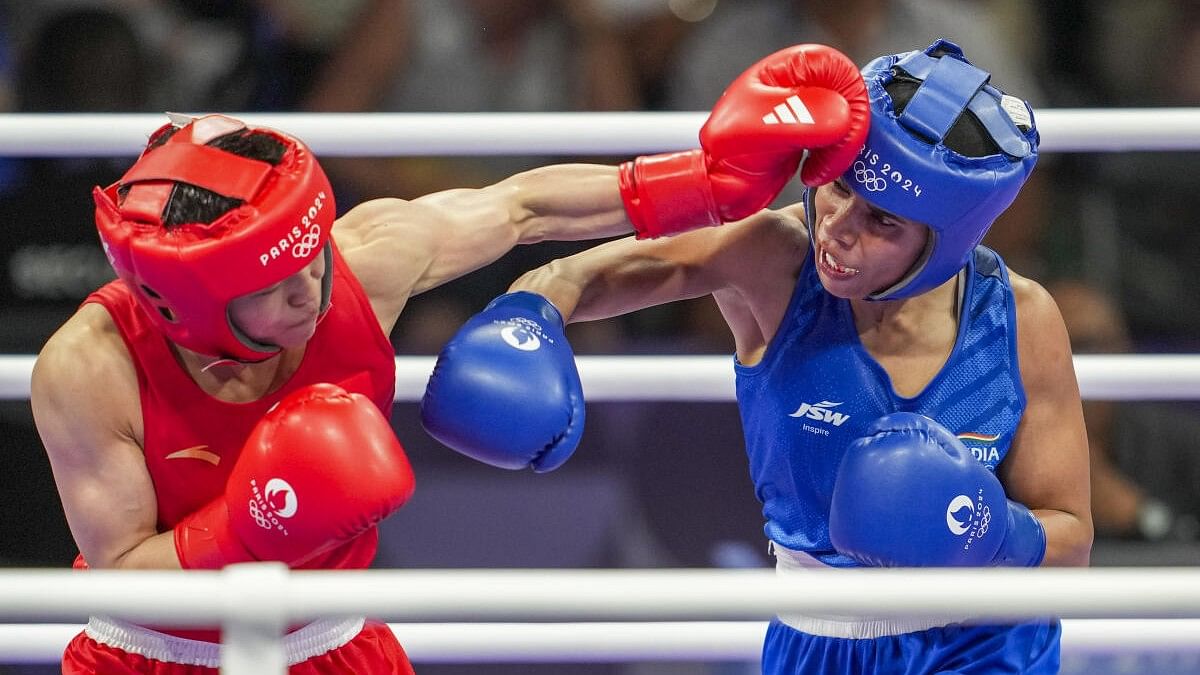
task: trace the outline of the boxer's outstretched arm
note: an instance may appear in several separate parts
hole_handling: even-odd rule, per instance
[[[569,164],[541,168],[518,174],[486,188],[447,190],[413,200],[381,199],[358,205],[335,223],[333,234],[340,249],[369,296],[386,331],[409,298],[489,264],[519,245],[548,240],[580,240],[625,234],[631,231],[617,188],[617,167],[597,165]]]
[[[721,228],[698,230],[666,239],[642,240],[629,237],[606,243],[574,255],[558,259],[524,274],[510,286],[510,291],[528,291],[544,296],[559,309],[567,322],[603,319],[670,302],[698,297],[714,292],[731,283],[736,274],[727,263],[737,260],[736,252],[754,244],[753,238],[746,236],[742,223]]]
[[[620,315],[656,305],[712,294],[735,339],[739,358],[745,363],[756,363],[785,313],[793,284],[808,251],[808,237],[798,217],[798,207],[776,211],[763,211],[742,221],[717,228],[698,230],[669,238],[649,240],[621,239],[554,261],[524,274],[510,286],[510,291],[531,291],[550,299],[568,322],[597,320]]]
[[[68,524],[79,549],[90,566],[102,568],[180,568],[171,533],[159,534],[156,529],[157,501],[140,445],[140,407],[136,372],[107,312],[98,304],[85,305],[52,336],[39,355],[33,370],[30,399],[35,421],[47,453]]]
[[[626,238],[591,249],[584,254],[551,264],[526,284],[518,281],[513,292],[500,296],[465,323],[440,352],[421,404],[421,419],[426,430],[445,445],[469,457],[501,468],[551,471],[571,457],[584,433],[585,411],[582,389],[572,350],[564,332],[564,320],[553,304],[557,301],[570,312],[576,309],[581,290],[610,273],[629,281],[613,291],[610,306],[624,310],[708,291],[703,275],[687,273],[702,266],[679,264],[670,253],[695,259],[713,254],[713,234],[721,228],[693,232],[669,239],[641,240]]]
[[[624,238],[554,262],[526,275],[513,284],[511,292],[498,298],[464,325],[441,351],[422,401],[421,414],[426,430],[444,444],[468,456],[495,466],[550,471],[570,457],[584,432],[583,394],[571,349],[563,330],[565,314],[578,320],[599,319],[666,302],[713,293],[726,299],[722,307],[741,346],[745,334],[763,335],[750,307],[749,296],[763,297],[747,283],[771,283],[786,291],[794,280],[788,268],[773,275],[766,271],[765,251],[795,246],[795,261],[784,255],[785,268],[803,261],[803,232],[786,213],[764,212],[742,222],[661,239]],[[786,305],[786,296],[776,304]]]
[[[488,264],[521,243],[602,238],[635,231],[640,238],[656,238],[746,218],[766,207],[790,180],[808,152],[800,177],[808,185],[818,185],[841,173],[861,148],[870,118],[865,86],[856,66],[840,52],[820,45],[800,45],[766,56],[731,83],[701,128],[698,150],[641,157],[617,167],[573,164],[534,169],[481,189],[448,190],[414,200],[378,200],[352,210],[334,226],[337,241],[372,300],[383,327],[387,331],[408,298]],[[781,113],[791,120],[800,115],[799,124],[779,124]]]
[[[1039,284],[1014,274],[1012,278],[1017,316],[1017,341],[1021,378],[1026,392],[1027,406],[1008,455],[998,468],[998,474],[1010,498],[1028,506],[1042,523],[1046,536],[1045,566],[1088,564],[1093,536],[1089,482],[1089,451],[1080,398],[1067,332],[1059,310],[1047,292]]]

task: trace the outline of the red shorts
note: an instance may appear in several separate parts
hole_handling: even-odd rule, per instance
[[[121,622],[93,619],[86,630],[75,637],[65,650],[62,665],[63,675],[218,675],[217,663],[213,661],[220,645],[176,638]],[[326,651],[296,662],[285,637],[285,652],[289,653],[288,675],[368,674],[387,674],[410,675],[414,672],[403,649],[388,626],[382,622],[366,621],[362,628],[348,640],[337,640],[338,645]],[[164,655],[164,648],[169,653],[189,655],[178,662]],[[311,647],[313,641],[308,639],[304,646]]]

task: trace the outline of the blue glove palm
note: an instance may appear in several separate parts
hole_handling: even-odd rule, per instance
[[[914,413],[894,413],[879,419],[868,428],[868,435],[853,442],[841,463],[833,490],[829,526],[832,543],[838,551],[870,566],[1037,566],[1044,557],[1046,543],[1043,526],[1027,507],[1007,499],[999,480],[975,458],[956,436],[932,419]]]
[[[507,469],[532,468],[539,473],[554,470],[569,458],[581,439],[585,419],[583,394],[572,351],[564,335],[561,314],[543,297],[534,293],[518,292],[501,295],[463,326],[441,351],[421,403],[421,422],[433,437],[456,451],[488,464]]]

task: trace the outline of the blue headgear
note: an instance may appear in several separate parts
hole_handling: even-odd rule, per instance
[[[871,124],[864,149],[843,176],[848,186],[877,208],[927,225],[931,230],[925,250],[906,275],[890,287],[872,294],[869,299],[883,300],[914,296],[940,285],[959,272],[994,220],[1011,204],[1036,163],[1039,139],[1030,105],[987,84],[990,74],[971,65],[956,44],[940,38],[925,50],[876,58],[862,70],[871,104]],[[973,113],[1001,151],[985,157],[966,157],[944,146],[944,137],[966,109]],[[899,116],[885,87],[903,73],[922,82]]]

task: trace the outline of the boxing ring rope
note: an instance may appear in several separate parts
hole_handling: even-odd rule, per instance
[[[731,356],[656,356],[578,356],[577,360],[585,395],[589,402],[653,400],[691,401],[734,401],[734,376]],[[1074,356],[1075,369],[1083,398],[1095,400],[1200,400],[1200,355],[1089,355]],[[396,401],[420,401],[434,364],[434,357],[396,357]],[[29,378],[36,357],[27,355],[0,355],[0,400],[26,399],[29,395]]]
[[[250,123],[281,128],[305,140],[319,156],[513,155],[606,155],[695,148],[699,131],[707,112],[571,112],[557,113],[229,113]],[[1104,152],[1140,150],[1177,151],[1200,149],[1200,108],[1139,108],[1135,109],[1046,109],[1036,111],[1042,152]],[[148,133],[165,122],[163,114],[9,114],[0,114],[0,156],[135,156],[144,146]]]
[[[275,673],[266,665],[283,658],[278,639],[282,626],[322,617],[364,614],[396,622],[391,626],[417,662],[500,662],[624,660],[716,660],[756,658],[766,618],[778,613],[860,613],[873,615],[960,618],[966,609],[978,618],[1003,621],[1046,615],[1064,617],[1064,648],[1068,653],[1109,652],[1132,644],[1153,650],[1200,650],[1200,569],[1190,568],[1060,569],[815,570],[801,577],[778,577],[773,570],[466,570],[291,572],[276,562],[233,565],[220,572],[31,570],[0,573],[0,620],[78,621],[91,614],[105,613],[140,622],[181,627],[221,626],[242,629],[227,632],[224,674]],[[76,625],[0,626],[0,654],[30,661],[54,660]],[[1100,616],[1144,619],[1134,630],[1129,621],[1090,619]],[[228,666],[249,657],[246,671]],[[439,623],[405,623],[433,619]]]

